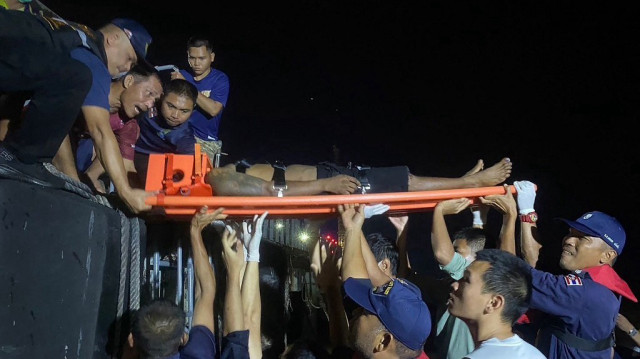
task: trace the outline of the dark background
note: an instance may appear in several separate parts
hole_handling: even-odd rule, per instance
[[[222,1],[76,1],[48,0],[43,3],[65,18],[97,27],[116,17],[131,17],[143,23],[154,37],[149,56],[153,64],[187,67],[185,43],[190,35],[203,34],[213,41],[216,58],[214,66],[230,76],[231,92],[223,117],[220,134],[230,161],[242,158],[310,164],[333,159],[332,146],[340,148],[340,160],[379,166],[405,164],[417,175],[460,176],[482,157],[489,166],[507,155],[514,162],[511,181],[529,179],[539,186],[536,208],[544,241],[542,265],[555,271],[561,240],[567,228],[552,219],[559,216],[574,219],[588,210],[600,210],[616,216],[627,230],[627,246],[615,267],[640,295],[637,260],[640,253],[638,217],[638,165],[635,128],[640,94],[639,10],[629,2],[569,2],[329,1],[290,0],[266,2]],[[413,243],[416,252],[428,243]]]

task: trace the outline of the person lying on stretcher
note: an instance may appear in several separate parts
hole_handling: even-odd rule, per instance
[[[365,187],[367,193],[408,192],[485,187],[498,185],[506,180],[511,174],[512,162],[506,157],[485,170],[483,160],[478,160],[475,166],[462,176],[456,178],[415,176],[406,166],[361,168],[347,168],[324,162],[315,166],[295,164],[285,167],[284,172],[286,188],[277,185],[274,180],[274,167],[269,164],[256,164],[248,166],[239,166],[232,164],[212,169],[204,180],[213,188],[215,195],[226,196],[277,196],[281,190],[283,196],[296,196],[326,194],[351,194],[357,192],[363,193],[362,188]]]

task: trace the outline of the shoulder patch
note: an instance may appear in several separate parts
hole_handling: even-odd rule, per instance
[[[579,277],[573,274],[569,274],[564,277],[565,282],[567,286],[582,286],[582,279]]]

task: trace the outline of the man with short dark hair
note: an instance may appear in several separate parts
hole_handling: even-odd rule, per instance
[[[140,135],[135,146],[134,164],[141,183],[145,183],[149,154],[161,153],[194,154],[195,139],[193,131],[188,121],[195,108],[195,103],[198,93],[194,85],[183,79],[176,79],[170,81],[165,87],[165,92],[160,102],[160,109],[158,115],[153,117],[146,115],[139,121]]]
[[[398,270],[399,254],[396,244],[380,233],[375,232],[367,235],[366,238],[368,244],[374,256],[379,268],[391,278],[396,278]]]
[[[193,36],[188,40],[187,47],[188,63],[192,72],[182,70],[171,74],[171,79],[184,79],[195,85],[199,92],[196,102],[197,106],[189,121],[198,142],[211,161],[215,160],[215,155],[221,152],[222,142],[219,138],[219,130],[222,114],[227,102],[229,91],[229,77],[221,71],[212,67],[215,57],[210,41],[202,37]]]
[[[471,359],[512,358],[542,359],[546,358],[537,349],[512,332],[512,326],[527,309],[527,305],[531,294],[530,283],[531,279],[528,265],[514,255],[498,249],[488,249],[477,252],[475,261],[468,266],[462,278],[452,284],[452,292],[449,298],[448,305],[450,313],[464,321],[469,328],[475,342],[479,343],[478,347],[463,358]]]

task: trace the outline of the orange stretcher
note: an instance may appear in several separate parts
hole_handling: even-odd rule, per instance
[[[401,214],[432,209],[442,200],[467,197],[477,204],[478,197],[505,193],[504,186],[428,191],[341,195],[323,195],[279,197],[214,196],[212,187],[205,182],[206,175],[213,169],[206,154],[200,153],[200,145],[195,146],[195,155],[159,154],[150,154],[146,182],[146,190],[160,193],[147,199],[147,204],[163,208],[167,216],[176,217],[189,217],[195,214],[198,209],[205,205],[212,210],[221,207],[225,208],[224,213],[231,216],[250,216],[268,211],[270,215],[293,217],[297,216],[330,215],[336,213],[338,204],[385,204],[390,206],[388,214]],[[514,186],[508,187],[512,193],[516,192]]]

